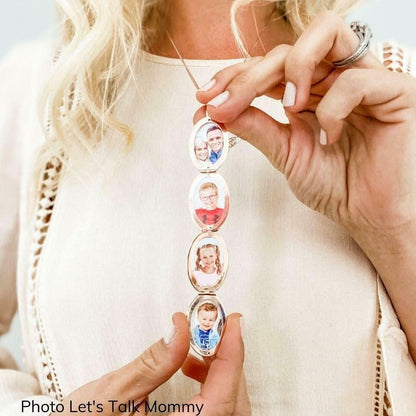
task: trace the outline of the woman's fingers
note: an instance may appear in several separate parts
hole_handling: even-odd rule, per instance
[[[247,389],[246,380],[244,372],[243,373],[240,380],[238,395],[236,403],[236,407],[234,411],[234,415],[239,416],[250,416],[251,414],[251,405]]]
[[[184,375],[193,379],[203,384],[205,381],[208,374],[209,368],[209,364],[205,362],[190,354],[188,356],[181,368]]]
[[[232,314],[227,319],[226,328],[215,358],[212,362],[204,384],[201,390],[201,397],[205,398],[208,403],[217,406],[230,405],[234,406],[238,395],[238,391],[242,374],[244,357],[244,348],[241,333],[240,314]]]
[[[228,124],[237,119],[250,105],[255,98],[265,94],[277,99],[281,99],[284,90],[283,103],[291,112],[299,112],[309,109],[310,98],[311,94],[322,96],[327,92],[342,70],[334,68],[331,62],[351,55],[357,48],[359,44],[359,39],[346,22],[333,12],[325,12],[318,16],[296,42],[294,46],[286,45],[279,45],[271,50],[263,57],[252,58],[246,62],[231,66],[219,72],[204,86],[197,93],[197,98],[201,103],[206,104],[210,116],[218,122]],[[366,56],[355,63],[352,67],[363,68],[382,68],[382,65],[370,51]],[[286,89],[282,88],[286,82]]]
[[[246,383],[243,371],[244,349],[242,335],[241,314],[233,314],[228,317],[223,337],[216,356],[212,357],[204,357],[203,361],[189,354],[182,368],[184,374],[202,383],[203,384],[200,395],[196,397],[190,402],[204,406],[204,414],[208,415],[224,415],[247,416],[251,415],[251,406],[247,391]]]
[[[147,395],[170,378],[182,365],[186,359],[189,348],[189,326],[186,316],[182,313],[175,313],[172,318],[174,326],[172,332],[168,338],[159,340],[151,346],[132,362],[121,368],[102,377],[100,381],[105,388],[105,391],[120,401],[134,400],[139,402],[145,399]]]
[[[291,47],[288,45],[280,45],[261,58],[252,58],[244,64],[240,64],[240,69],[237,73],[233,67],[229,67],[218,73],[214,77],[221,86],[221,90],[214,87],[212,91],[210,90],[203,93],[197,92],[197,99],[202,103],[208,105],[208,110],[210,114],[216,121],[224,123],[232,121],[248,107],[255,98],[265,94],[279,84],[284,78],[284,63],[287,55]]]
[[[215,357],[204,357],[204,361],[200,360],[195,357],[189,355],[182,369],[185,374],[203,383],[201,389],[201,393],[189,402],[203,407],[203,414],[208,416],[213,415],[237,415],[242,416],[250,414],[250,404],[247,393],[243,372],[244,350],[242,335],[241,314],[231,314],[227,319],[222,339]],[[242,411],[239,413],[235,412],[236,408]]]
[[[276,168],[283,172],[286,162],[289,150],[289,143],[291,128],[289,125],[280,123],[256,107],[249,107],[232,122],[225,124],[225,128],[229,131],[253,145],[265,155]],[[205,116],[205,107],[200,107],[194,115],[194,122],[196,122]]]
[[[308,28],[302,34],[293,47],[287,57],[285,64],[285,78],[287,85],[283,102],[286,107],[290,108],[290,111],[299,112],[303,110],[309,96],[314,74],[319,64],[325,59],[330,62],[345,58],[349,56],[358,48],[359,40],[357,36],[346,22],[334,12],[328,11],[317,16]],[[366,68],[379,68],[383,66],[370,51],[366,56],[361,59],[354,64],[355,67]]]
[[[230,82],[239,75],[249,70],[257,63],[263,59],[263,57],[254,57],[243,62],[237,64],[231,65],[217,72],[213,78],[205,84],[200,87],[196,94],[197,99],[202,103],[206,103],[216,96],[223,92],[227,87]]]
[[[398,123],[403,122],[414,113],[412,109],[416,103],[416,81],[405,75],[390,72],[386,70],[364,69],[349,69],[342,73],[322,99],[316,110],[316,116],[322,128],[321,139],[321,144],[332,144],[338,140],[342,132],[344,121],[359,105],[361,109],[354,111],[358,114],[369,115],[374,119],[383,123]],[[412,82],[414,88],[409,88]]]
[[[285,72],[285,63],[293,48],[292,46],[282,44],[274,48],[263,57],[255,57],[243,63],[228,67],[220,71],[204,86],[197,93],[197,98],[201,103],[206,104],[212,118],[221,123],[230,123],[248,108],[254,99],[262,95],[266,95],[276,99],[281,99],[285,90],[284,84]],[[314,84],[326,79],[333,69],[332,65],[326,62],[322,62],[317,65],[311,79]],[[317,88],[318,93],[329,88],[328,82]]]

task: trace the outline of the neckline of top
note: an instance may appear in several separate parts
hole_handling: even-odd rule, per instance
[[[192,59],[184,59],[187,65],[191,67],[206,67],[215,66],[222,67],[231,65],[243,62],[245,58],[233,58],[229,59],[208,60]],[[178,58],[172,58],[163,56],[155,55],[146,51],[142,51],[142,55],[144,60],[150,62],[162,64],[170,66],[183,66],[182,61]]]

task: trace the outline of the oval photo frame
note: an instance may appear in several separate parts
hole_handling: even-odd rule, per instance
[[[196,225],[203,231],[209,231],[218,230],[227,218],[229,209],[229,192],[228,187],[222,176],[213,172],[208,174],[202,174],[198,175],[192,184],[188,198],[191,215]]]
[[[191,304],[188,316],[191,331],[190,343],[195,352],[202,356],[210,356],[214,355],[221,338],[225,324],[226,314],[223,305],[215,295],[198,295]]]
[[[228,133],[223,130],[220,125],[213,121],[209,117],[205,117],[198,122],[194,127],[191,133],[189,141],[189,151],[191,159],[195,167],[201,172],[215,172],[223,163],[228,155],[229,147],[229,142]]]
[[[191,283],[198,292],[208,293],[217,291],[222,285],[225,279],[228,269],[228,251],[225,243],[222,237],[216,232],[209,232],[200,233],[192,243],[188,255],[188,276]]]

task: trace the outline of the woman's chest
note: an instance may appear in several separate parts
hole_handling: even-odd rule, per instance
[[[123,365],[166,332],[171,314],[178,310],[186,311],[196,294],[187,278],[187,255],[191,243],[199,231],[192,222],[188,206],[188,191],[197,173],[187,154],[190,106],[176,117],[168,117],[171,111],[178,108],[180,96],[168,103],[154,96],[149,103],[149,108],[159,108],[157,121],[151,113],[132,124],[137,137],[134,150],[116,164],[111,145],[100,154],[92,175],[81,181],[69,172],[62,178],[50,225],[37,270],[36,285],[38,317],[63,392],[68,393],[83,384]],[[300,392],[327,391],[340,384],[354,396],[350,381],[359,376],[364,368],[363,387],[372,386],[377,312],[374,271],[362,253],[341,229],[299,203],[290,192],[284,178],[270,166],[262,155],[244,142],[232,149],[225,164],[219,172],[227,181],[231,196],[230,215],[220,230],[229,250],[230,264],[228,276],[218,293],[228,312],[237,311],[243,313],[247,324],[246,347],[248,352],[246,363],[250,389],[255,394],[257,405],[270,403],[273,409],[285,409],[285,402],[296,403]],[[308,406],[316,400],[312,393],[301,402]],[[289,379],[290,391],[285,388]]]

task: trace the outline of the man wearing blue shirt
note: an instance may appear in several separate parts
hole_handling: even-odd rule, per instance
[[[210,152],[209,158],[212,164],[217,162],[220,158],[222,154],[223,147],[224,141],[221,129],[214,125],[207,130],[207,141]]]

